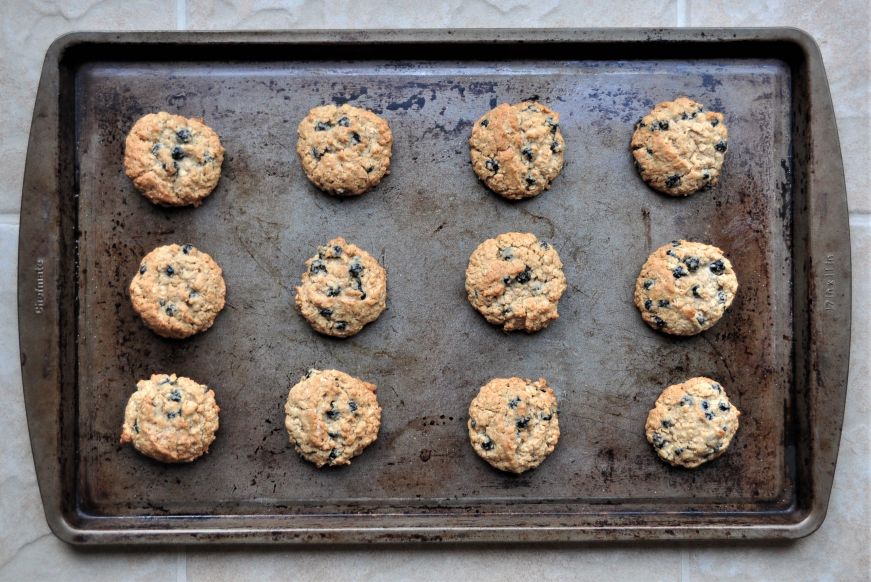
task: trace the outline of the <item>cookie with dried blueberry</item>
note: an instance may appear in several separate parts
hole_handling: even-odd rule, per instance
[[[124,165],[126,174],[146,197],[154,203],[166,206],[198,206],[214,189],[219,181],[224,154],[224,149],[216,132],[197,118],[189,118],[164,112],[147,114],[134,124],[125,140]]]
[[[476,453],[496,469],[518,474],[538,466],[553,452],[559,439],[558,404],[556,395],[543,378],[536,381],[515,377],[494,379],[484,385],[470,404],[468,424],[469,438]]]
[[[567,286],[560,258],[553,246],[530,233],[509,232],[485,241],[479,245],[471,255],[466,272],[465,286],[469,303],[484,316],[489,323],[501,326],[504,331],[522,330],[528,332],[534,332],[545,328],[558,317],[558,303]]]
[[[679,97],[673,101],[658,103],[652,111],[637,122],[631,142],[631,150],[638,170],[644,182],[656,190],[672,196],[687,196],[697,191],[717,185],[728,146],[728,132],[722,113],[705,110],[704,106],[686,97]]]
[[[387,272],[369,253],[339,237],[318,248],[317,254],[307,261],[300,285],[296,287],[295,305],[297,310],[317,332],[336,337],[348,337],[357,334],[367,324],[377,319],[386,307],[387,285]]]
[[[718,322],[732,303],[738,290],[738,282],[731,263],[719,248],[702,243],[679,240],[663,245],[651,254],[643,266],[635,286],[634,300],[645,322],[652,328],[673,335],[688,336],[697,334],[711,327]]]
[[[182,245],[173,244],[155,248],[143,258],[137,272],[129,286],[129,292],[133,308],[149,328],[162,337],[181,339],[209,329],[225,305],[226,288],[221,267],[207,254],[188,244]]]
[[[124,444],[131,443],[141,453],[156,460],[169,463],[191,462],[207,453],[219,427],[219,408],[215,400],[215,393],[206,386],[185,377],[179,377],[174,374],[153,374],[150,379],[139,381],[126,406],[120,442]]]
[[[335,195],[346,196],[360,195],[376,186],[390,170],[393,139],[388,123],[382,118],[368,110],[344,104],[340,106],[326,105],[312,108],[298,126],[297,152],[304,170],[310,181],[322,190]]]
[[[301,456],[318,467],[350,464],[351,460],[377,439],[380,426],[381,410],[376,397],[376,386],[337,370],[318,370],[312,369],[295,385],[290,389],[285,406],[285,424],[290,441]]]
[[[693,468],[722,455],[730,444],[738,429],[740,412],[730,401],[721,384],[707,377],[694,377],[682,383],[670,386],[662,392],[648,416],[645,427],[646,437],[660,458],[674,466]]]
[[[508,199],[517,200],[536,196],[548,188],[561,171],[564,164],[565,142],[560,130],[560,115],[546,106],[531,100],[511,105],[507,104],[499,105],[474,122],[469,142],[472,167],[479,178],[494,192]]]

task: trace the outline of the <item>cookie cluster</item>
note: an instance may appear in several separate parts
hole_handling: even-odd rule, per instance
[[[481,242],[470,256],[464,279],[468,302],[489,322],[507,332],[518,330],[531,333],[543,330],[559,317],[558,304],[568,285],[560,256],[552,245],[531,233],[507,232]],[[681,239],[662,246],[649,255],[636,281],[634,299],[644,322],[657,331],[681,337],[701,333],[718,322],[734,300],[739,285],[731,263],[719,247]],[[535,100],[496,106],[473,122],[469,142],[471,167],[484,186],[509,201],[536,197],[549,188],[564,168],[566,144],[557,112]],[[124,171],[146,198],[161,206],[197,206],[217,187],[225,151],[216,132],[199,120],[162,112],[146,115],[135,123],[125,140]],[[657,105],[636,123],[630,147],[639,175],[651,188],[672,196],[685,196],[717,185],[729,143],[724,116],[684,96]],[[284,408],[288,438],[300,456],[318,467],[346,465],[377,439],[382,415],[374,384],[337,370],[311,370],[289,391]],[[375,188],[390,172],[393,138],[388,122],[371,111],[345,104],[316,106],[299,122],[296,151],[305,174],[314,186],[334,196],[358,196]],[[467,427],[472,450],[496,469],[517,474],[537,467],[554,451],[560,435],[557,396],[545,379],[492,378],[470,403]],[[209,330],[225,305],[226,289],[222,269],[211,256],[189,244],[172,244],[156,248],[143,258],[129,286],[131,304],[146,326],[164,338],[181,339]],[[338,236],[319,247],[306,262],[295,293],[295,309],[320,335],[349,338],[377,319],[387,307],[387,271],[370,253]],[[191,462],[207,452],[217,433],[219,408],[213,390],[188,378],[157,373],[139,383],[126,408],[121,439],[149,457],[168,463]],[[703,376],[665,388],[648,417],[644,431],[657,454],[671,465],[692,468],[722,455],[737,431],[739,413],[719,383]]]

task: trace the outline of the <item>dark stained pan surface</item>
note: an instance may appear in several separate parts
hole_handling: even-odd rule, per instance
[[[797,537],[812,532],[824,516],[842,417],[849,335],[849,245],[837,135],[813,134],[815,116],[831,115],[828,95],[808,80],[819,56],[806,35],[780,30],[733,33],[612,31],[559,31],[546,38],[506,32],[499,51],[487,39],[495,32],[231,35],[79,35],[54,44],[45,63],[59,90],[53,95],[41,86],[33,129],[49,137],[31,141],[22,217],[21,334],[30,430],[48,519],[59,536],[72,542],[267,541],[565,540],[639,538]],[[539,334],[503,334],[468,306],[462,281],[468,257],[478,243],[505,231],[529,231],[557,246],[570,285],[559,306],[561,318]],[[731,309],[716,327],[690,339],[657,334],[643,323],[631,299],[635,278],[650,251],[680,237],[722,247],[736,269],[741,288]],[[226,150],[221,182],[199,209],[162,209],[137,192],[122,170],[123,139],[136,118],[160,110],[202,118],[219,133]],[[548,192],[526,202],[504,202],[478,182],[468,162],[470,124],[494,105],[536,98],[561,113],[567,165]],[[725,115],[731,137],[721,180],[712,190],[676,200],[656,193],[639,180],[628,146],[634,122],[658,102],[684,94]],[[310,367],[337,368],[377,384],[383,414],[380,438],[348,467],[319,470],[299,458],[287,441],[282,408],[288,390]],[[547,378],[559,397],[561,437],[555,452],[537,469],[520,476],[496,473],[467,444],[467,404],[489,378],[512,375]],[[308,183],[295,153],[297,123],[312,106],[331,102],[369,108],[387,119],[395,136],[391,174],[373,191],[353,200],[330,197]],[[142,256],[158,244],[193,243],[224,267],[228,304],[210,331],[184,341],[162,340],[144,327],[130,306],[126,290]],[[188,376],[213,388],[222,410],[219,435],[208,455],[191,465],[165,466],[117,444],[124,407],[138,380],[158,371]],[[333,236],[343,236],[376,256],[389,271],[388,310],[351,340],[318,336],[293,309],[293,291],[308,256]],[[701,374],[718,379],[742,412],[740,432],[725,456],[691,472],[660,462],[643,436],[646,414],[663,387]],[[58,159],[55,180],[41,187],[44,201],[34,202],[40,177],[38,155]],[[34,313],[33,277],[44,280],[43,313]],[[807,164],[836,170],[820,186]],[[55,344],[38,370],[32,349]],[[818,403],[823,386],[835,402]]]

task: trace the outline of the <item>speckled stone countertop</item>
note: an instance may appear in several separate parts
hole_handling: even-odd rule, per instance
[[[869,394],[871,390],[871,226],[871,191],[868,187],[871,125],[871,4],[865,0],[824,1],[818,0],[619,0],[576,2],[553,0],[461,0],[404,2],[396,0],[6,0],[0,3],[0,80],[4,130],[0,135],[0,362],[0,568],[0,580],[175,580],[290,579],[443,580],[450,579],[503,580],[529,576],[539,580],[865,580],[871,579],[871,529],[869,473]],[[853,333],[849,391],[839,460],[827,519],[815,534],[791,544],[664,544],[510,547],[406,547],[331,549],[243,548],[75,549],[54,538],[46,525],[35,479],[23,405],[17,338],[16,272],[19,208],[27,139],[40,66],[49,43],[64,32],[86,30],[138,30],[499,27],[591,27],[596,26],[653,27],[698,26],[795,26],[811,32],[821,47],[832,91],[846,170],[853,255]]]

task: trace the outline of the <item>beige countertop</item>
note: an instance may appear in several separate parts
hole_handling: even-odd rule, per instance
[[[555,0],[449,0],[444,2],[383,0],[216,0],[6,0],[0,3],[0,90],[4,131],[0,135],[0,354],[0,570],[0,580],[167,580],[290,579],[444,580],[449,579],[504,580],[530,577],[539,580],[865,580],[871,579],[871,535],[869,455],[869,392],[871,388],[871,190],[868,185],[871,90],[871,5],[867,0],[825,1],[795,0],[621,0],[574,2]],[[16,263],[21,186],[28,133],[41,62],[50,42],[64,32],[86,30],[142,30],[502,27],[592,27],[597,26],[675,27],[680,26],[794,26],[809,31],[820,44],[831,86],[846,170],[853,256],[853,333],[850,376],[843,436],[828,517],[817,533],[793,543],[696,544],[692,543],[514,547],[403,547],[335,549],[241,548],[75,549],[54,538],[46,525],[35,479],[23,405],[17,338]]]

